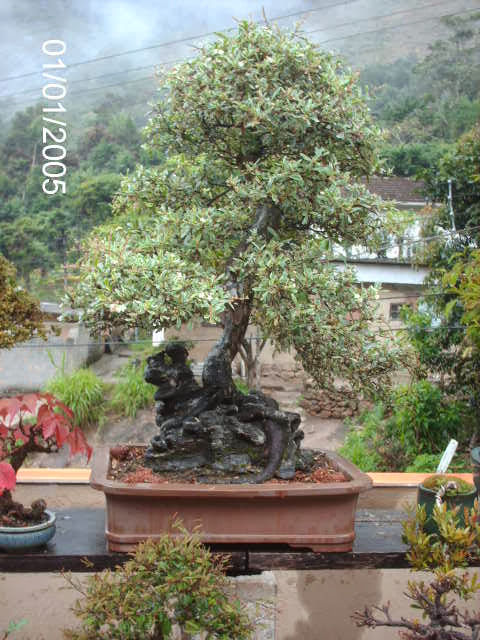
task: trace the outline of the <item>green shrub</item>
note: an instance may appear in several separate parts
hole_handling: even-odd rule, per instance
[[[176,528],[181,532],[179,537],[164,535],[158,541],[148,540],[138,546],[133,558],[113,571],[106,570],[88,577],[85,585],[78,584],[70,575],[66,576],[69,583],[85,596],[76,602],[73,611],[81,621],[81,628],[65,630],[65,637],[71,640],[149,640],[167,640],[171,638],[177,624],[187,637],[206,631],[206,638],[222,640],[246,640],[251,637],[251,625],[240,603],[229,599],[227,594],[228,584],[225,577],[226,559],[215,557],[201,544],[197,535],[190,535],[176,524]]]
[[[343,446],[339,449],[339,453],[351,461],[363,471],[367,472],[381,470],[382,462],[373,445],[381,428],[384,411],[383,404],[377,404],[372,411],[364,412],[359,419],[360,426],[352,424],[344,442]]]
[[[441,454],[419,454],[413,461],[413,462],[406,467],[405,471],[412,473],[426,473],[435,472],[437,468],[441,458]]]
[[[128,417],[135,417],[138,411],[143,408],[153,404],[154,400],[155,387],[144,380],[144,367],[133,361],[124,366],[119,374],[120,379],[115,385],[110,403],[112,408],[116,411]]]
[[[419,454],[405,469],[406,472],[417,473],[435,473],[441,458],[441,454]],[[470,469],[470,462],[463,456],[456,456],[451,463],[448,470],[450,472],[468,472]]]
[[[74,414],[76,424],[82,428],[99,423],[103,417],[104,413],[104,396],[105,386],[103,382],[98,378],[94,372],[88,369],[80,369],[70,374],[65,374],[62,367],[62,371],[55,376],[46,386],[46,391],[51,393],[56,396],[59,400],[71,408]]]
[[[240,378],[236,378],[235,380],[234,378],[234,383],[237,390],[244,395],[248,395],[250,391],[247,384],[244,380]]]
[[[462,440],[462,426],[465,412],[462,403],[458,402],[446,397],[439,388],[426,380],[422,380],[415,383],[398,387],[395,391],[392,416],[386,423],[386,434],[400,443],[407,455],[412,461],[419,453],[440,453],[444,450],[451,438]]]
[[[435,471],[441,454],[452,437],[466,444],[468,431],[465,427],[468,413],[465,405],[444,395],[442,391],[426,380],[398,387],[393,393],[392,405],[387,415],[383,405],[377,404],[373,410],[365,412],[360,419],[360,425],[352,428],[339,452],[365,471],[399,471],[426,472]],[[456,464],[452,464],[452,470],[462,470],[463,460]]]

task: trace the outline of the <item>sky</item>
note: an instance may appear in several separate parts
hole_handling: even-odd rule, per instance
[[[244,19],[261,20],[263,15],[285,28],[291,28],[295,22],[302,21],[302,28],[311,40],[327,48],[346,55],[351,65],[359,65],[364,58],[382,60],[398,55],[414,53],[425,45],[439,16],[480,7],[480,0],[182,0],[0,0],[0,97],[8,97],[8,109],[24,108],[36,100],[43,82],[41,74],[45,57],[42,53],[42,43],[49,39],[63,39],[68,48],[63,58],[68,68],[66,72],[69,82],[77,83],[77,90],[90,91],[101,85],[120,83],[127,80],[141,83],[153,75],[155,65],[195,55],[195,48],[208,38],[194,37],[215,31],[235,28],[236,20]],[[88,61],[105,56],[114,56],[104,60]],[[127,52],[151,46],[145,51]],[[174,42],[186,38],[192,38],[184,42]]]

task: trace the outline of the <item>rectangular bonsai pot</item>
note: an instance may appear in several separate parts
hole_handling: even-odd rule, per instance
[[[110,455],[108,446],[95,451],[90,483],[93,488],[104,492],[106,497],[106,535],[109,551],[131,552],[137,543],[147,538],[156,538],[171,530],[173,520],[178,517],[189,531],[199,524],[202,542],[222,544],[287,544],[293,547],[306,547],[316,552],[351,551],[354,538],[354,518],[359,493],[371,488],[372,480],[348,461],[332,452],[326,452],[331,465],[349,478],[348,482],[334,483],[238,484],[234,485],[180,484],[128,484],[108,479]]]

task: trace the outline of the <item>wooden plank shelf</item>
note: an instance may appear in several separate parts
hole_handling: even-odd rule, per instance
[[[230,575],[250,574],[270,570],[367,569],[385,569],[408,568],[408,563],[405,557],[405,547],[401,540],[401,521],[405,517],[402,511],[378,510],[358,510],[356,522],[356,538],[352,552],[316,554],[307,549],[293,549],[285,545],[209,545],[213,552],[226,553],[230,556]],[[114,567],[128,559],[128,555],[107,552],[104,534],[105,513],[103,509],[84,508],[84,509],[57,510],[57,532],[51,542],[43,548],[25,553],[0,553],[0,572],[54,572],[62,570],[77,572],[83,571],[90,572]],[[480,561],[475,565],[480,566]]]

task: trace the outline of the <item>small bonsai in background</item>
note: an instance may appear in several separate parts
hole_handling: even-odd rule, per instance
[[[364,612],[356,611],[353,618],[358,626],[374,628],[384,626],[401,629],[399,636],[405,640],[478,640],[480,636],[480,610],[471,613],[467,610],[459,611],[458,600],[470,600],[480,589],[476,574],[458,571],[467,567],[471,561],[480,558],[480,517],[477,500],[474,510],[464,510],[465,527],[459,525],[459,508],[447,509],[447,505],[435,506],[433,516],[438,528],[438,533],[426,534],[425,527],[427,517],[425,507],[421,504],[403,525],[403,540],[409,547],[407,557],[414,571],[429,571],[432,576],[431,582],[417,581],[409,581],[405,596],[412,601],[412,607],[421,611],[423,620],[416,619],[410,620],[405,618],[393,619],[390,613],[390,603],[380,607],[365,607]],[[383,615],[376,618],[375,611]]]
[[[201,544],[197,534],[188,534],[178,522],[172,526],[180,534],[174,537],[165,533],[158,541],[148,540],[138,546],[132,559],[113,571],[107,570],[89,576],[83,584],[68,574],[63,574],[71,586],[84,596],[76,602],[73,611],[81,621],[81,627],[64,631],[64,637],[70,640],[96,640],[101,637],[105,640],[169,640],[173,638],[190,638],[200,633],[202,638],[222,640],[247,640],[252,635],[252,626],[240,602],[230,599],[225,574],[227,558],[215,556]]]
[[[30,507],[26,507],[12,500],[11,490],[16,486],[16,475],[29,453],[36,452],[50,453],[58,451],[65,443],[70,446],[71,454],[84,453],[90,458],[92,450],[88,444],[82,431],[75,425],[73,412],[51,394],[33,393],[0,399],[0,526],[23,526],[44,521],[46,504],[44,500],[36,500]]]

